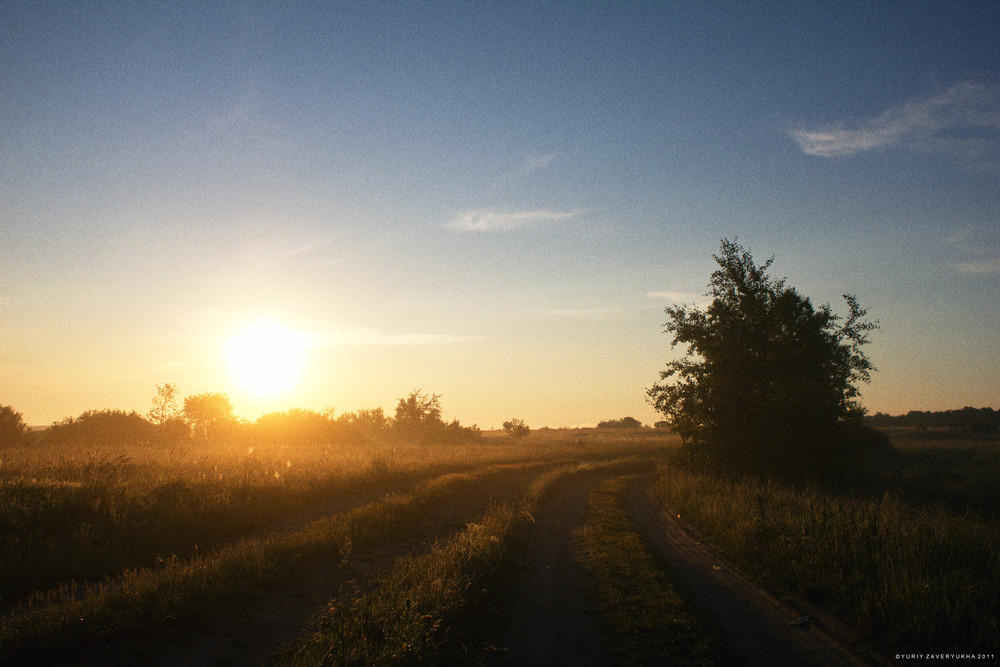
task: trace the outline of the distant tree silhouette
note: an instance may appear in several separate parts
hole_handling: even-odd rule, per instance
[[[512,419],[502,424],[504,431],[514,438],[519,439],[528,436],[530,433],[530,427],[521,419]]]
[[[43,441],[47,444],[72,444],[90,447],[112,446],[131,447],[148,445],[156,439],[157,431],[156,427],[135,411],[128,412],[114,409],[87,410],[75,418],[69,417],[51,425],[44,434]]]
[[[419,390],[415,390],[406,397],[398,400],[392,427],[396,434],[407,440],[425,442],[456,442],[480,435],[477,427],[464,427],[456,420],[446,424],[441,417],[442,413],[439,394],[425,394]]]
[[[230,399],[226,394],[208,392],[186,397],[183,404],[183,413],[185,419],[191,427],[194,437],[205,440],[218,438],[224,436],[236,421]]]
[[[372,436],[378,435],[387,431],[390,427],[392,423],[391,419],[386,415],[383,409],[379,407],[380,408],[362,409],[340,416],[337,421],[343,421],[355,427],[364,434]]]
[[[160,425],[164,425],[170,420],[180,416],[180,411],[177,405],[178,390],[175,383],[166,383],[162,385],[156,385],[156,394],[152,400],[153,406],[147,415],[148,420],[154,424]]]
[[[977,408],[967,406],[959,410],[933,411],[910,411],[904,415],[891,416],[880,412],[865,418],[866,423],[880,427],[904,426],[925,429],[945,429],[958,433],[966,433],[980,435],[994,434],[1000,432],[1000,411],[989,407]]]
[[[642,422],[632,417],[628,416],[623,418],[615,420],[607,420],[599,422],[597,426],[599,428],[638,428],[642,427]]]
[[[25,444],[28,440],[28,427],[23,420],[23,415],[9,406],[0,406],[0,446],[13,446]]]
[[[687,344],[685,357],[668,363],[659,380],[647,393],[651,402],[685,441],[685,452],[726,467],[759,469],[828,471],[848,465],[860,450],[881,441],[860,423],[864,412],[858,402],[858,382],[868,382],[874,367],[861,349],[878,324],[864,319],[866,314],[853,296],[844,295],[850,312],[843,321],[825,304],[816,310],[807,298],[766,273],[774,258],[758,266],[749,252],[735,242],[723,239],[720,254],[713,256],[719,267],[711,276],[709,295],[713,300],[705,310],[685,305],[668,307],[665,332],[673,335],[672,345]]]
[[[259,439],[266,442],[277,442],[300,446],[316,446],[329,443],[333,439],[335,423],[327,417],[317,412],[295,408],[284,412],[274,412],[263,415],[256,420],[252,432]]]
[[[406,397],[398,399],[393,422],[394,430],[405,438],[412,439],[420,439],[434,429],[441,423],[442,410],[440,404],[440,395],[436,394],[427,395],[416,389]]]

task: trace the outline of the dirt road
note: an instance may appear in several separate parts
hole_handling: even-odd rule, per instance
[[[630,486],[627,501],[634,526],[645,539],[657,559],[695,607],[715,622],[730,643],[749,665],[812,665],[823,666],[876,664],[880,661],[847,644],[845,636],[836,633],[837,623],[813,610],[809,622],[799,625],[790,624],[804,616],[803,611],[777,599],[747,581],[732,565],[691,536],[651,495],[652,473],[647,471]],[[579,536],[586,518],[588,493],[597,482],[622,473],[609,471],[602,475],[579,476],[558,488],[539,513],[535,533],[530,544],[507,634],[507,665],[610,665],[608,652],[601,634],[599,611],[588,592],[579,559]]]
[[[521,666],[547,665],[592,666],[608,664],[608,655],[601,636],[599,609],[588,594],[579,559],[579,542],[587,512],[587,502],[590,489],[602,478],[587,474],[571,480],[560,486],[538,515],[522,573],[516,589],[514,606],[505,638],[506,664]]]
[[[504,651],[490,655],[488,662],[511,665],[613,665],[601,624],[599,604],[590,590],[580,562],[580,538],[587,515],[588,496],[597,482],[622,475],[637,475],[626,496],[632,522],[680,590],[719,627],[727,640],[752,665],[860,665],[880,662],[850,646],[836,622],[811,609],[812,619],[802,626],[789,625],[804,612],[754,587],[718,554],[700,543],[651,496],[653,462],[646,460],[602,466],[568,476],[553,488],[535,516],[535,526],[512,588],[508,621],[501,643]],[[455,531],[487,510],[490,505],[521,494],[539,469],[500,474],[445,501],[397,541],[352,553],[349,567],[318,563],[259,591],[256,595],[206,606],[192,617],[179,618],[125,637],[116,636],[110,645],[77,646],[74,657],[59,662],[66,665],[131,664],[162,665],[265,665],[274,651],[297,634],[331,599],[346,595],[389,568],[399,555],[423,551],[432,540]]]

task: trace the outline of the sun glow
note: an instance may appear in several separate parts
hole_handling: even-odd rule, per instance
[[[306,342],[304,336],[273,322],[266,321],[253,324],[239,331],[226,345],[231,375],[241,389],[257,395],[275,395],[284,393],[294,388],[301,374],[305,360]]]

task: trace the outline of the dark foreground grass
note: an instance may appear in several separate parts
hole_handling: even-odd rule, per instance
[[[52,602],[37,600],[0,618],[0,662],[18,664],[41,655],[55,655],[75,642],[136,628],[183,612],[203,602],[255,589],[262,583],[278,579],[304,560],[329,557],[336,562],[347,550],[391,541],[411,524],[424,516],[430,507],[448,501],[449,496],[475,485],[486,483],[491,475],[509,466],[483,468],[475,473],[447,474],[422,485],[412,492],[395,494],[346,513],[318,521],[306,529],[225,546],[209,554],[183,562],[174,561],[159,569],[137,569],[127,571],[113,583],[89,587],[83,594]]]
[[[972,454],[952,442],[948,449],[904,458],[903,474],[895,477],[898,486],[888,486],[880,493],[822,489],[773,480],[720,478],[663,465],[656,489],[664,500],[754,578],[780,593],[795,595],[834,611],[888,652],[996,652],[1000,645],[1000,523],[993,512],[985,511],[983,498],[995,493],[996,476],[987,480],[981,471],[963,471],[957,461],[983,462],[983,449]],[[912,479],[935,479],[939,472],[921,467],[924,462],[939,464],[948,460],[953,477],[968,480],[961,493],[954,484],[947,483],[948,503],[939,505],[932,503],[934,488],[913,489]],[[991,485],[978,490],[972,480]]]
[[[622,496],[630,478],[620,477],[600,484],[591,492],[584,536],[585,566],[603,602],[603,614],[616,655],[615,665],[705,665],[724,664],[723,647],[716,634],[700,622],[686,602],[676,591],[650,554],[641,538],[634,529],[622,505]]]
[[[532,515],[555,485],[568,476],[621,466],[634,470],[637,465],[651,465],[637,458],[612,462],[566,466],[537,477],[521,501],[494,508],[478,522],[468,524],[463,532],[437,543],[426,555],[401,561],[391,574],[374,585],[368,592],[353,599],[331,603],[327,613],[280,656],[278,664],[286,666],[344,665],[409,665],[492,664],[502,659],[503,648],[495,646],[508,597],[510,579],[534,522]]]
[[[465,530],[435,544],[427,555],[402,560],[387,577],[375,584],[370,591],[351,600],[332,602],[326,613],[277,659],[282,666],[439,664],[475,664],[487,654],[498,650],[489,640],[489,626],[503,614],[495,605],[503,596],[501,590],[534,522],[531,514],[553,483],[582,469],[574,464],[540,476],[520,501],[491,509],[479,522],[467,524]]]
[[[624,452],[650,452],[677,444],[677,438],[649,429],[631,434],[545,430],[519,440],[497,433],[463,444],[411,443],[394,438],[355,446],[342,445],[207,443],[94,447],[86,442],[0,448],[0,610],[8,611],[29,596],[48,597],[51,589],[78,587],[70,582],[100,582],[130,569],[155,569],[160,563],[190,559],[246,537],[256,537],[294,517],[327,514],[331,503],[341,500],[346,507],[353,497],[380,489],[403,489],[445,473],[469,471],[500,464],[548,461],[616,458]]]
[[[478,627],[488,623],[499,612],[489,604],[530,524],[530,515],[506,505],[496,508],[455,536],[436,544],[427,555],[404,560],[373,591],[341,605],[333,605],[313,629],[279,657],[279,665],[327,665],[474,664],[479,656],[497,649],[485,642],[471,643],[469,638],[482,634]]]

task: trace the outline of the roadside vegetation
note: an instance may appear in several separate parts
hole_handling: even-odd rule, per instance
[[[298,410],[265,415],[252,424],[234,422],[225,396],[207,393],[187,399],[188,422],[170,404],[176,392],[170,384],[159,387],[150,418],[115,410],[90,411],[62,421],[30,438],[14,410],[7,410],[14,440],[0,444],[0,595],[0,611],[26,600],[77,590],[84,583],[102,581],[126,569],[161,567],[166,562],[189,559],[247,536],[257,536],[279,526],[338,511],[361,495],[407,488],[440,474],[478,469],[496,463],[579,456],[581,450],[596,458],[617,455],[622,439],[542,428],[529,438],[495,438],[441,419],[439,397],[415,392],[400,400],[396,417],[388,418],[379,410],[364,410],[336,417]]]
[[[302,563],[327,558],[336,563],[350,554],[351,550],[390,541],[424,516],[430,506],[448,502],[450,496],[474,485],[490,484],[490,479],[511,470],[503,466],[481,468],[473,473],[453,473],[438,477],[410,492],[398,493],[347,512],[319,520],[300,530],[274,534],[258,540],[243,540],[184,562],[175,559],[156,569],[125,570],[114,580],[89,586],[81,591],[70,591],[33,598],[0,621],[0,658],[27,655],[44,647],[47,651],[83,638],[141,627],[147,623],[173,616],[206,601],[251,590],[264,583],[286,576]]]
[[[562,475],[589,469],[616,476],[615,466],[661,460],[656,491],[667,504],[767,589],[806,600],[843,618],[882,648],[909,646],[961,651],[973,646],[992,648],[1000,630],[1000,490],[1000,446],[995,439],[952,431],[891,429],[894,447],[851,478],[832,479],[708,471],[680,455],[680,439],[662,428],[534,429],[522,438],[500,430],[459,442],[406,441],[393,431],[355,443],[304,439],[274,425],[270,435],[247,442],[216,440],[118,445],[25,442],[0,448],[0,592],[0,662],[14,663],[96,641],[113,642],[117,634],[184,617],[211,602],[233,599],[266,586],[280,586],[300,568],[323,562],[349,576],[353,555],[395,544],[434,515],[452,511],[453,500],[503,487],[521,489],[512,498],[467,509],[457,525],[442,523],[433,546],[413,552],[373,581],[360,580],[358,591],[332,599],[327,613],[280,657],[289,664],[387,664],[406,662],[502,660],[496,632],[515,563],[545,492]],[[629,524],[619,502],[623,479],[598,487],[591,498],[585,549],[623,662],[648,663],[665,655],[686,662],[720,662],[717,642],[683,606]]]
[[[1000,475],[1000,442],[949,438],[933,441],[896,432],[896,453],[875,472],[833,485],[798,483],[777,477],[721,476],[675,464],[662,465],[656,489],[665,502],[747,573],[772,590],[828,608],[886,650],[901,646],[914,647],[914,651],[994,651],[1000,634],[1000,516],[996,483]]]

